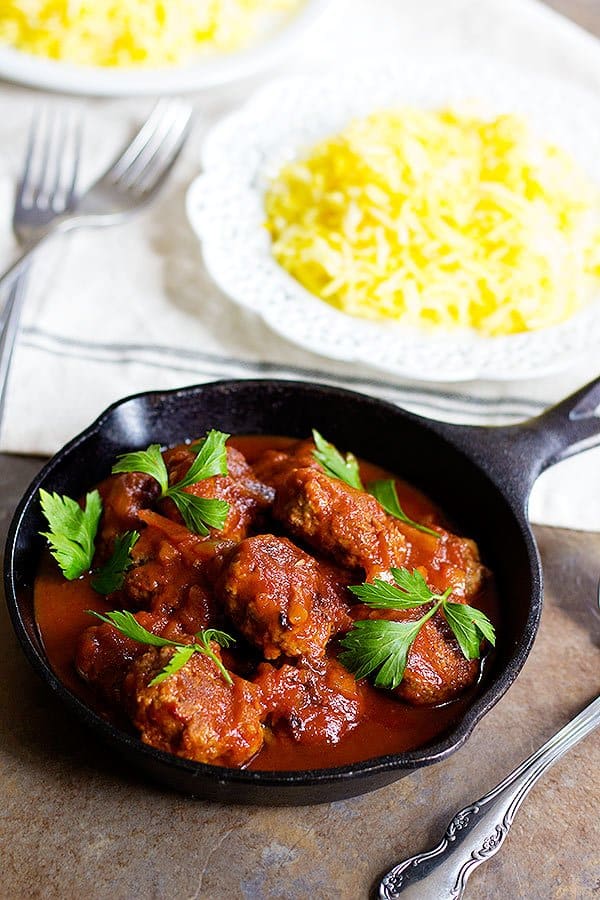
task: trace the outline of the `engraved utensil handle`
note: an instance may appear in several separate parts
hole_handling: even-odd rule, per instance
[[[390,870],[380,882],[378,896],[382,900],[394,900],[402,894],[402,900],[442,900],[461,897],[469,877],[474,870],[498,851],[504,842],[517,811],[530,790],[544,772],[600,723],[600,696],[541,747],[489,793],[471,805],[464,808],[451,820],[440,843],[432,849],[403,861]]]

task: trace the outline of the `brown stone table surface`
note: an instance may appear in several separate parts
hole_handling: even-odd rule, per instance
[[[600,573],[600,536],[539,527],[537,533],[546,575],[546,600],[538,641],[517,683],[479,726],[466,746],[447,761],[416,773],[370,795],[326,805],[276,809],[219,805],[191,800],[148,783],[101,746],[60,705],[30,669],[13,634],[3,603],[0,607],[3,646],[0,663],[0,898],[20,898],[202,900],[318,900],[366,898],[376,876],[396,861],[437,841],[449,818],[462,806],[482,795],[578,711],[600,690],[600,615],[597,602],[597,584]],[[526,801],[501,852],[472,876],[466,898],[600,898],[600,731],[589,736],[544,776]],[[3,544],[13,508],[42,461],[0,455],[0,540]]]

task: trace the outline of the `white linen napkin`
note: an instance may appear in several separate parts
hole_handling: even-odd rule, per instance
[[[244,100],[267,76],[240,85],[195,97],[199,122],[165,192],[149,211],[125,225],[101,231],[83,231],[54,242],[36,264],[29,287],[21,337],[15,354],[0,449],[10,452],[50,454],[95,418],[111,402],[136,391],[179,386],[227,377],[273,376],[335,383],[387,398],[422,414],[458,422],[494,425],[529,417],[600,374],[600,360],[580,358],[569,372],[536,381],[499,384],[471,383],[454,386],[415,384],[357,366],[332,362],[292,346],[273,333],[256,316],[235,306],[212,284],[203,267],[200,248],[185,218],[184,193],[199,169],[199,147],[210,124]],[[310,71],[361,56],[381,54],[480,52],[520,65],[524,73],[535,70],[590,88],[600,90],[600,48],[595,39],[534,0],[336,0],[279,72]],[[534,489],[530,514],[535,522],[600,531],[600,450],[593,450],[545,472]],[[31,116],[42,100],[83,106],[82,100],[46,99],[36,92],[5,85],[0,90],[0,265],[9,262],[16,249],[10,226],[13,196]],[[152,104],[146,101],[85,101],[86,119],[83,183],[102,169]]]

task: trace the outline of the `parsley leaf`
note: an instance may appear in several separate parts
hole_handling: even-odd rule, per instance
[[[91,587],[99,593],[106,595],[120,589],[123,585],[125,574],[132,564],[131,551],[141,535],[136,531],[128,531],[115,537],[113,552],[111,556],[107,561],[93,576],[91,580]]]
[[[395,585],[377,578],[372,584],[355,585],[349,589],[364,603],[372,609],[390,609],[399,610],[414,609],[430,603],[430,609],[419,619],[406,622],[372,619],[356,621],[351,629],[340,642],[344,650],[338,658],[358,679],[376,673],[374,685],[393,690],[402,682],[410,648],[424,624],[441,609],[466,659],[479,659],[483,638],[495,646],[495,631],[493,625],[482,611],[461,603],[449,602],[452,587],[438,595],[430,589],[421,573],[415,569],[412,573],[404,568],[395,568],[391,570]]]
[[[451,587],[442,595],[435,595],[429,588],[422,574],[416,569],[411,573],[406,569],[394,569],[390,570],[396,584],[396,586],[377,578],[373,583],[354,586],[349,588],[361,601],[372,608],[381,609],[394,609],[399,610],[410,609],[448,597],[451,591]]]
[[[89,614],[112,626],[125,636],[140,643],[156,647],[170,647],[175,648],[175,652],[162,671],[149,682],[150,686],[160,683],[183,667],[195,653],[199,653],[211,659],[217,667],[228,685],[232,685],[233,681],[229,673],[221,661],[211,648],[211,641],[217,642],[220,646],[227,647],[236,642],[228,633],[214,629],[203,629],[196,634],[197,641],[191,644],[170,640],[154,634],[143,627],[130,611],[115,611],[103,614],[88,609]]]
[[[229,510],[229,505],[226,501],[219,499],[197,497],[189,493],[185,489],[203,480],[218,475],[226,475],[228,471],[227,467],[226,442],[230,435],[213,429],[207,435],[197,446],[197,454],[185,476],[176,484],[169,486],[168,472],[158,444],[154,444],[143,451],[137,451],[120,456],[112,469],[113,474],[125,472],[141,472],[155,478],[161,489],[160,499],[168,497],[172,499],[179,511],[187,528],[193,532],[202,536],[208,535],[210,527],[221,530],[224,526]]]
[[[209,528],[223,529],[229,510],[229,505],[225,500],[198,497],[185,491],[171,490],[167,495],[173,500],[182,517],[187,528],[191,531],[202,536],[209,535]]]
[[[111,470],[113,474],[136,472],[146,474],[154,478],[159,483],[161,490],[161,496],[165,494],[169,487],[167,470],[159,444],[152,444],[145,450],[132,452],[120,455]]]
[[[213,429],[207,433],[206,438],[200,443],[197,455],[190,468],[184,477],[176,486],[180,489],[189,486],[207,478],[218,475],[227,475],[228,471],[227,467],[226,442],[230,435]]]
[[[230,635],[228,633],[218,629],[208,628],[196,633],[196,637],[209,649],[210,640],[217,643],[222,647],[226,648],[235,645],[235,639]]]
[[[102,503],[99,492],[95,490],[87,494],[84,509],[73,499],[40,489],[40,501],[43,513],[51,530],[41,533],[48,541],[51,553],[58,563],[65,577],[69,580],[74,580],[90,569],[95,551],[95,539],[102,510]]]
[[[104,614],[91,610],[86,611],[105,623],[114,626],[121,634],[138,642],[157,647],[173,646],[177,646],[177,643],[148,631],[140,624],[132,613],[128,611],[115,611]]]
[[[342,639],[341,644],[346,650],[339,655],[340,662],[353,672],[357,680],[377,672],[374,683],[378,687],[382,687],[393,690],[401,683],[406,668],[408,653],[421,627],[421,620],[414,622],[394,622],[382,619],[357,621],[350,632]]]
[[[436,531],[408,517],[400,505],[394,480],[393,479],[374,481],[368,485],[368,492],[375,497],[386,512],[404,523],[422,532],[433,536],[439,540],[440,534]]]
[[[403,592],[407,594],[409,598],[413,598],[420,603],[428,602],[434,599],[438,599],[438,595],[433,594],[421,572],[417,569],[413,569],[412,573],[407,569],[403,567],[401,568],[393,568],[390,570],[395,582]],[[450,588],[445,592],[444,596],[448,596],[450,592]]]
[[[172,656],[161,672],[156,675],[149,683],[149,687],[159,684],[170,676],[177,672],[186,665],[196,651],[194,645],[183,645],[176,648]]]
[[[313,428],[312,433],[316,448],[313,452],[313,456],[322,466],[326,474],[344,482],[350,486],[360,490],[364,490],[359,471],[358,461],[353,454],[347,453],[344,458],[334,445],[325,440],[317,430]]]
[[[443,608],[444,615],[454,634],[460,646],[464,656],[468,659],[474,659],[479,658],[481,641],[486,638],[491,645],[495,647],[495,632],[491,623],[482,611],[465,604],[446,602]]]

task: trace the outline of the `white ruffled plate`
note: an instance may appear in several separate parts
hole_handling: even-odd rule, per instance
[[[126,96],[171,94],[217,87],[249,76],[276,63],[286,56],[295,40],[325,7],[330,0],[306,0],[297,11],[275,17],[252,44],[238,51],[226,53],[211,53],[199,54],[197,59],[187,65],[157,68],[118,68],[78,65],[22,52],[13,48],[0,46],[0,78],[47,90],[92,96]]]
[[[272,329],[289,340],[323,356],[373,365],[386,371],[423,380],[452,381],[475,379],[507,380],[531,378],[564,369],[600,347],[600,297],[567,322],[541,331],[487,339],[471,330],[427,333],[401,324],[370,322],[343,314],[311,294],[281,268],[270,253],[270,238],[264,227],[263,195],[269,179],[283,163],[325,136],[341,129],[354,117],[403,104],[430,107],[471,103],[483,114],[514,112],[525,116],[537,132],[570,152],[593,180],[600,184],[600,101],[592,95],[561,83],[481,57],[446,59],[414,59],[385,64],[363,63],[323,75],[282,78],[257,93],[245,106],[217,124],[205,142],[202,159],[204,173],[191,185],[186,203],[190,221],[202,244],[205,263],[214,280],[234,301],[259,313]]]

